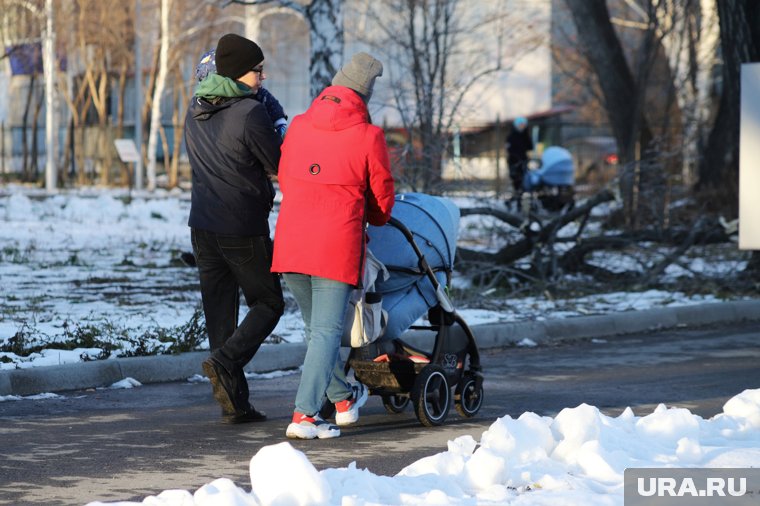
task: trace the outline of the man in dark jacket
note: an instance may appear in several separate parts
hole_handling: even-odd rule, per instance
[[[263,105],[253,98],[266,76],[263,70],[264,54],[255,42],[234,34],[227,34],[219,39],[216,50],[216,73],[210,75],[199,84],[188,110],[185,122],[185,140],[192,173],[192,198],[189,222],[194,253],[199,271],[202,300],[212,356],[203,362],[203,370],[210,379],[215,397],[222,407],[224,420],[233,423],[264,420],[265,416],[250,405],[248,386],[243,369],[278,322],[284,308],[279,278],[270,272],[272,249],[268,219],[273,204],[274,190],[268,175],[276,175],[280,154],[280,140]],[[250,311],[238,326],[238,288],[241,288]]]
[[[523,117],[519,117],[514,120],[512,128],[506,139],[507,160],[510,178],[513,186],[513,193],[512,198],[514,202],[519,203],[523,190],[523,180],[528,167],[529,152],[533,150],[534,146],[530,134],[527,129],[527,119]]]

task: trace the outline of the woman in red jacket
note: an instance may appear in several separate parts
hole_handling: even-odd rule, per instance
[[[336,425],[347,425],[358,421],[358,410],[367,400],[366,386],[349,384],[338,359],[345,312],[351,290],[360,284],[364,267],[366,224],[383,225],[389,220],[394,200],[394,188],[384,134],[381,128],[371,125],[367,108],[376,78],[382,75],[382,63],[366,53],[358,53],[337,73],[332,82],[314,101],[305,113],[294,118],[283,143],[278,175],[282,198],[275,234],[272,271],[282,273],[302,312],[308,346],[296,399],[293,418],[286,431],[287,437],[305,439],[338,437],[340,428],[321,419],[318,414],[325,397],[336,405]]]

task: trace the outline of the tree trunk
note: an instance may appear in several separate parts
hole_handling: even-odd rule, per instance
[[[646,9],[647,22],[636,57],[636,75],[631,71],[622,44],[612,24],[605,0],[565,0],[572,14],[583,50],[596,75],[602,92],[605,108],[616,142],[621,165],[620,186],[626,225],[636,227],[642,222],[662,222],[664,208],[662,163],[656,160],[660,155],[652,144],[654,136],[649,126],[645,112],[647,104],[646,93],[653,66],[662,47],[659,32],[664,28],[659,26],[658,7],[650,3]],[[647,204],[646,212],[642,215],[638,206],[641,202]]]
[[[760,60],[760,8],[756,0],[719,0],[717,4],[720,28],[720,38],[723,63],[722,72],[722,90],[717,117],[710,132],[699,168],[698,190],[725,187],[727,182],[735,183],[738,179],[739,141],[740,77],[741,64]],[[738,188],[732,185],[730,195],[737,195]]]
[[[745,273],[752,279],[760,283],[760,250],[756,250],[752,252],[752,253],[745,269]]]
[[[73,137],[74,133],[74,120],[72,115],[67,123],[64,136],[63,159],[63,169],[61,172],[62,186],[65,187],[69,186],[71,176],[73,176],[74,172],[75,163],[73,163],[74,147]]]
[[[166,134],[166,130],[163,125],[159,125],[158,132],[158,136],[161,142],[162,149],[163,153],[163,165],[165,170],[168,168],[171,162],[171,156],[169,148],[168,139]],[[171,189],[171,180],[168,185]],[[171,179],[171,174],[168,174],[170,179]]]
[[[38,135],[40,114],[44,100],[44,91],[42,91],[37,98],[35,102],[35,107],[32,119],[31,132],[32,132],[30,156],[30,170],[33,182],[37,180],[39,175],[39,160]]]
[[[152,112],[152,105],[153,91],[155,88],[158,71],[160,56],[160,51],[154,51],[153,61],[149,71],[148,81],[144,95],[144,103],[141,109],[141,121],[143,136],[147,130],[145,127],[149,125],[149,119]],[[142,151],[143,162],[147,162],[147,143],[142,138],[140,144]],[[144,164],[146,167],[147,163]]]
[[[177,79],[175,79],[174,93],[175,99],[175,106],[173,109],[173,150],[171,159],[171,163],[168,168],[169,178],[168,187],[173,188],[179,184],[179,162],[184,131],[184,123],[185,107],[188,102],[187,89],[182,85],[181,72],[177,72]]]
[[[22,169],[25,181],[32,181],[33,179],[29,164],[29,158],[28,135],[27,129],[29,122],[29,112],[30,112],[34,95],[33,93],[35,80],[35,73],[30,74],[30,75],[26,101],[23,114],[21,128],[22,126]]]
[[[155,85],[153,92],[147,154],[148,159],[147,170],[147,189],[150,191],[155,190],[156,184],[157,144],[159,139],[159,129],[161,125],[161,105],[167,77],[168,73],[168,56],[170,40],[169,25],[169,17],[171,6],[171,0],[161,0],[161,11],[160,15],[161,33],[161,38],[159,54],[159,62]],[[165,160],[168,153],[164,153]]]
[[[95,106],[98,117],[97,144],[98,148],[98,160],[100,167],[101,184],[104,186],[110,185],[111,179],[110,168],[111,158],[111,143],[108,141],[110,136],[108,130],[109,121],[108,114],[108,99],[107,101],[109,78],[105,62],[104,62],[99,80],[98,81],[97,92],[93,91],[93,102]]]
[[[622,46],[610,21],[610,16],[605,0],[565,0],[572,14],[584,52],[598,77],[610,123],[619,149],[618,155],[622,164],[626,164],[635,160],[635,134],[630,127],[636,120],[634,99],[637,95],[634,78],[628,66]]]
[[[80,121],[78,127],[75,132],[74,145],[74,149],[77,168],[77,180],[80,186],[91,182],[87,170],[86,158],[87,154],[85,150],[86,124],[86,120],[87,112],[92,104],[92,94],[87,94],[83,98],[79,115]],[[87,85],[83,83],[82,86],[84,87]]]
[[[344,19],[343,14],[344,0],[312,0],[305,5],[287,0],[229,0],[229,3],[254,6],[272,4],[291,9],[303,15],[309,27],[310,43],[310,95],[313,100],[323,89],[331,84],[331,80],[342,64],[344,48]]]
[[[120,68],[118,84],[118,91],[117,95],[118,99],[117,108],[117,121],[115,138],[122,138],[124,134],[124,111],[126,87],[128,68],[127,64],[125,61]],[[121,163],[120,181],[123,186],[130,186],[130,176],[131,165],[127,164]]]
[[[313,0],[306,6],[306,16],[310,29],[310,43],[311,47],[310,68],[310,92],[313,100],[325,87],[329,86],[334,75],[340,68],[343,62],[344,40],[343,0]]]
[[[82,186],[90,182],[87,172],[85,147],[85,141],[86,129],[84,125],[82,125],[75,131],[75,142],[74,140],[78,172],[77,179],[78,184]]]

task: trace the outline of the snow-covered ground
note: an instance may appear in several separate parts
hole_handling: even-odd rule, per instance
[[[760,390],[746,390],[725,403],[722,413],[710,419],[704,419],[684,409],[659,406],[650,414],[638,417],[629,409],[613,418],[586,404],[563,410],[553,418],[526,412],[516,419],[506,416],[498,419],[477,439],[472,434],[449,441],[447,451],[416,461],[394,476],[379,476],[350,464],[347,468],[316,470],[304,454],[285,442],[261,448],[250,460],[250,487],[242,489],[226,478],[220,478],[194,491],[169,490],[147,498],[141,503],[128,502],[108,503],[113,505],[186,506],[315,506],[320,505],[353,506],[405,505],[508,506],[584,506],[623,505],[623,476],[626,468],[745,468],[760,466]],[[90,506],[106,504],[94,501]]]
[[[50,196],[22,187],[0,188],[0,275],[2,282],[0,293],[0,346],[10,344],[12,337],[29,347],[43,342],[43,350],[28,356],[18,356],[10,351],[0,352],[0,369],[59,364],[103,357],[103,349],[95,346],[66,350],[49,343],[72,341],[76,337],[96,333],[99,340],[113,343],[111,356],[127,355],[145,348],[161,350],[169,346],[169,341],[159,339],[162,334],[178,334],[200,308],[197,272],[180,261],[180,253],[191,251],[188,226],[189,195],[180,191],[130,197],[126,191],[89,189]],[[469,325],[502,321],[535,320],[718,301],[711,295],[686,295],[677,291],[652,290],[638,293],[607,293],[568,300],[527,297],[499,301],[497,311],[480,308],[457,307]],[[476,243],[485,249],[497,247],[498,234],[491,218],[468,216],[461,222],[461,240],[470,246]],[[270,340],[293,342],[302,340],[302,322],[292,301]],[[744,266],[733,258],[722,262],[689,261],[685,268],[673,268],[672,276],[688,275],[692,272],[732,272]],[[458,205],[474,205],[472,200],[456,198]],[[456,286],[467,286],[466,279],[455,278]],[[608,263],[620,264],[621,259],[610,257]],[[274,213],[270,219],[273,228],[276,217]]]
[[[623,471],[630,467],[760,467],[760,389],[739,394],[726,404],[722,413],[706,421],[686,410],[661,406],[647,416],[637,416],[629,409],[613,419],[592,406],[567,407],[554,418],[525,413],[515,420],[507,416],[496,420],[486,432],[450,440],[447,452],[421,459],[394,476],[378,476],[355,466],[317,471],[304,455],[285,442],[262,448],[250,461],[251,488],[242,489],[223,477],[194,491],[171,490],[145,499],[142,504],[157,506],[213,505],[218,506],[289,505],[623,505]],[[115,354],[132,353],[136,336],[154,329],[178,328],[190,321],[200,305],[196,271],[179,262],[180,253],[191,249],[186,223],[189,206],[187,193],[161,193],[129,199],[125,192],[95,190],[44,196],[27,189],[13,187],[0,189],[0,275],[0,346],[23,338],[25,344],[63,342],[92,325],[109,331],[106,337],[119,343]],[[641,293],[609,293],[568,300],[528,297],[503,302],[498,311],[475,308],[458,308],[469,324],[563,317],[717,301],[715,297],[654,290]],[[0,352],[0,367],[9,368],[75,362],[103,355],[99,347],[63,351],[51,344],[27,358]],[[497,248],[495,224],[485,218],[468,217],[461,222],[462,241],[485,248]],[[686,259],[668,274],[675,278],[697,272],[734,272],[743,266],[733,258],[720,263]],[[301,319],[293,310],[284,316],[274,333],[277,340],[300,341]],[[139,388],[135,381],[124,380],[111,388]],[[600,258],[596,261],[619,263],[624,259]],[[157,348],[167,344],[155,339]]]

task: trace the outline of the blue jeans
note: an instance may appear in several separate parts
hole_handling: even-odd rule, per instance
[[[295,411],[310,416],[319,412],[326,396],[333,403],[347,399],[352,396],[351,386],[346,378],[339,354],[345,313],[352,287],[348,284],[324,278],[294,273],[284,273],[283,278],[296,299],[304,320],[307,349],[300,382],[295,401]]]

